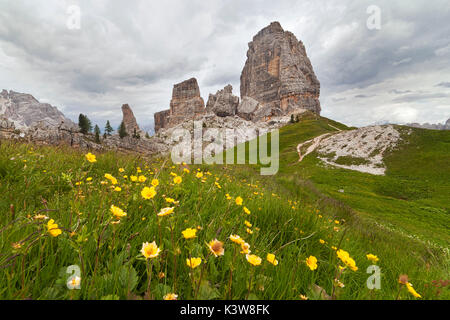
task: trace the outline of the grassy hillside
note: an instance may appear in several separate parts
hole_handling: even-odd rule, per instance
[[[145,159],[137,156],[111,153],[97,154],[96,162],[89,162],[83,153],[67,148],[41,147],[3,142],[0,147],[0,230],[0,299],[161,299],[173,292],[181,299],[320,299],[330,296],[336,299],[416,299],[397,279],[402,274],[408,274],[409,280],[424,299],[449,299],[447,283],[449,266],[448,245],[448,204],[444,202],[447,179],[434,168],[433,180],[426,184],[427,170],[417,166],[414,172],[406,171],[398,157],[408,158],[414,145],[426,144],[420,161],[430,161],[448,153],[448,137],[435,139],[440,149],[428,145],[432,139],[425,133],[419,142],[413,141],[389,156],[388,176],[375,177],[346,170],[322,167],[311,154],[301,163],[297,163],[296,144],[322,134],[347,127],[327,119],[308,116],[299,123],[281,129],[281,171],[274,177],[260,177],[257,166],[231,165],[201,166],[173,165],[166,159]],[[367,289],[367,268],[374,263],[367,258],[368,253],[376,255],[381,269],[381,290]],[[81,290],[68,290],[66,284],[70,276],[66,268],[72,265],[80,266]],[[144,243],[154,241],[160,250],[156,257],[148,258],[140,252]],[[425,184],[431,190],[428,197],[404,199],[405,191],[409,196]],[[229,235],[238,235],[250,245],[251,254],[247,255],[237,239]],[[410,190],[389,181],[415,181]],[[421,216],[423,208],[432,208],[436,214],[430,219]],[[113,204],[127,214],[119,219],[111,210]],[[195,238],[186,239],[183,234],[189,228],[196,229]],[[161,217],[161,209],[174,208]],[[201,258],[192,262],[193,269],[186,262],[192,258]],[[152,183],[155,178],[159,184],[151,190]],[[210,244],[216,238],[223,244]],[[437,182],[445,189],[433,188]],[[51,218],[57,225],[48,224]]]

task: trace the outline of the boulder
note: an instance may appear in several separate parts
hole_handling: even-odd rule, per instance
[[[215,114],[220,117],[233,116],[237,113],[237,109],[239,104],[239,97],[232,95],[232,85],[227,85],[224,89],[220,90],[214,95],[210,93],[206,108],[206,112],[211,112]]]

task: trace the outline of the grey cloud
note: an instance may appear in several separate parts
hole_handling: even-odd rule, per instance
[[[410,93],[413,91],[409,90],[404,90],[392,89],[394,90],[390,90],[389,93],[399,95]]]
[[[438,84],[435,86],[438,87],[450,88],[450,82],[442,82]]]
[[[117,124],[120,120],[120,105],[130,103],[139,123],[150,123],[154,112],[168,108],[173,84],[194,76],[198,78],[202,96],[206,97],[229,83],[233,85],[235,95],[239,95],[239,77],[246,58],[247,44],[258,31],[272,21],[278,20],[286,30],[292,31],[304,44],[322,86],[323,114],[352,125],[368,124],[389,117],[387,104],[406,102],[414,104],[426,101],[428,112],[424,113],[403,109],[397,111],[407,113],[407,117],[394,116],[397,120],[428,117],[417,121],[437,122],[449,114],[450,97],[439,95],[438,88],[448,88],[448,83],[442,81],[450,77],[450,24],[450,5],[447,0],[417,0],[406,3],[383,0],[375,2],[381,7],[382,30],[370,30],[366,29],[367,7],[374,4],[373,0],[351,1],[307,1],[231,0],[227,1],[179,0],[158,1],[130,0],[126,2],[112,1],[68,1],[50,0],[39,2],[31,0],[15,1],[0,0],[0,87],[30,93],[60,107],[75,121],[79,112],[90,113],[100,124],[108,119]],[[67,5],[79,3],[82,11],[81,30],[69,30],[65,27]],[[392,94],[403,96],[393,101]]]
[[[434,93],[432,94],[411,94],[396,98],[392,100],[395,103],[401,103],[408,102],[406,103],[413,102],[420,102],[432,100],[437,99],[450,98],[450,94]]]

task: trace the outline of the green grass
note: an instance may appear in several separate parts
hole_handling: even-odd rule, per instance
[[[320,297],[310,289],[317,284],[336,299],[415,299],[397,281],[400,274],[408,274],[411,282],[424,299],[449,299],[448,288],[436,288],[433,281],[448,279],[449,261],[448,248],[448,205],[445,201],[448,184],[448,135],[437,137],[425,131],[415,131],[404,144],[387,158],[388,174],[383,178],[342,169],[326,168],[312,154],[299,164],[296,145],[321,134],[336,131],[332,126],[345,130],[350,128],[330,120],[307,115],[298,123],[283,127],[280,136],[280,172],[275,176],[259,176],[259,166],[238,165],[190,166],[188,174],[181,165],[174,165],[164,159],[147,159],[137,156],[110,152],[97,155],[98,162],[90,164],[81,152],[69,148],[40,147],[3,141],[0,147],[0,292],[0,299],[162,299],[165,294],[173,291],[182,299],[229,299],[283,299],[300,299],[300,293],[312,299]],[[371,291],[366,287],[367,269],[372,263],[365,256],[370,253],[377,255],[381,269],[381,290]],[[238,246],[229,240],[230,234],[238,234],[250,244],[252,253],[262,258],[261,266],[251,266]],[[358,267],[357,271],[346,270],[340,277],[337,272],[339,263],[334,246],[348,251]],[[81,270],[81,290],[68,290],[66,268],[77,264]],[[149,263],[139,254],[143,243],[153,241],[162,249],[160,255]],[[62,230],[62,235],[52,237],[43,223],[34,219],[36,214],[44,214],[55,220]],[[156,177],[159,181],[156,196],[150,200],[144,200],[139,192]],[[225,255],[218,257],[211,255],[206,243],[216,238],[224,243]],[[156,215],[161,208],[168,207],[165,196],[178,200],[173,214],[162,218]],[[113,203],[128,213],[116,225],[109,209]],[[115,176],[122,190],[118,193],[111,188],[111,183],[103,184],[105,172]],[[201,257],[204,262],[197,268],[191,271],[186,264],[187,257]],[[197,238],[189,240],[183,239],[181,231],[190,228],[198,228]],[[311,255],[318,258],[318,269],[312,272],[304,261]],[[276,267],[264,260],[268,253],[274,253],[279,262]],[[248,215],[234,201],[239,195],[252,214]],[[130,181],[130,175],[146,175],[147,181],[142,183]],[[440,161],[440,168],[419,166],[429,161]],[[174,185],[172,172],[183,178],[182,184]],[[338,276],[345,288],[335,288],[333,280]],[[246,220],[252,223],[252,234],[247,233]],[[423,147],[417,154],[407,148]],[[151,275],[150,290],[147,291],[150,265]],[[196,177],[197,168],[203,173],[203,178]],[[406,169],[402,161],[410,161]]]

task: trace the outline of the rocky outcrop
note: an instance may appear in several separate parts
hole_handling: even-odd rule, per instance
[[[200,115],[205,114],[205,105],[203,100],[200,95],[200,90],[196,78],[192,78],[190,79],[174,85],[172,96],[172,99],[170,103],[170,113],[168,122],[170,127],[188,120],[194,119]]]
[[[3,90],[0,94],[0,116],[7,119],[14,124],[16,130],[21,130],[23,131],[38,125],[51,128],[63,125],[68,128],[76,128],[77,126],[70,120],[65,117],[57,108],[45,103],[41,103],[31,95],[29,94]]]
[[[119,150],[127,152],[137,152],[143,154],[154,154],[167,150],[167,146],[162,142],[158,140],[145,139],[138,125],[131,109],[128,105],[123,105],[122,108],[126,129],[130,134],[122,139],[118,134],[102,138],[100,143],[96,143],[94,133],[84,134],[79,132],[78,126],[68,119],[56,108],[44,103],[40,103],[32,95],[3,90],[0,94],[0,139],[8,139],[24,141],[38,144],[55,145],[69,145],[73,147],[89,150]],[[141,139],[133,138],[134,128],[141,135]]]
[[[154,114],[155,132],[163,128],[176,126],[176,125],[186,121],[195,119],[202,115],[206,112],[204,101],[200,94],[200,90],[196,78],[192,78],[174,85],[172,93],[172,98],[170,102],[170,109],[159,112]]]
[[[394,126],[389,125],[387,126],[370,126],[348,131],[342,131],[321,140],[317,149],[318,158],[328,165],[378,175],[384,175],[386,170],[384,162],[384,156],[386,152],[396,147],[401,138],[400,132],[396,130]]]
[[[170,114],[170,110],[164,110],[154,114],[154,128],[155,132],[157,132],[168,125],[168,118]]]
[[[239,103],[239,97],[232,95],[232,89],[233,89],[231,85],[227,85],[224,89],[220,90],[215,94],[210,94],[206,107],[206,112],[211,112],[215,114],[220,117],[234,116],[237,112],[237,110]]]
[[[239,116],[247,120],[252,120],[254,117],[254,115],[259,106],[259,102],[251,97],[247,96],[243,97],[241,102],[238,107],[237,112],[238,116]]]
[[[128,104],[124,104],[123,106],[122,104],[123,121],[125,128],[126,132],[130,135],[133,135],[134,133],[142,135],[143,132],[141,130],[138,125],[135,117],[132,110]]]
[[[319,100],[320,90],[320,84],[315,75],[312,66],[302,42],[297,40],[294,34],[284,30],[278,22],[273,22],[257,34],[249,44],[247,55],[247,60],[241,75],[241,86],[240,90],[242,101],[248,96],[259,102],[259,108],[264,109],[257,115],[258,120],[281,114],[287,114],[298,109],[305,109],[320,114],[321,109]]]

